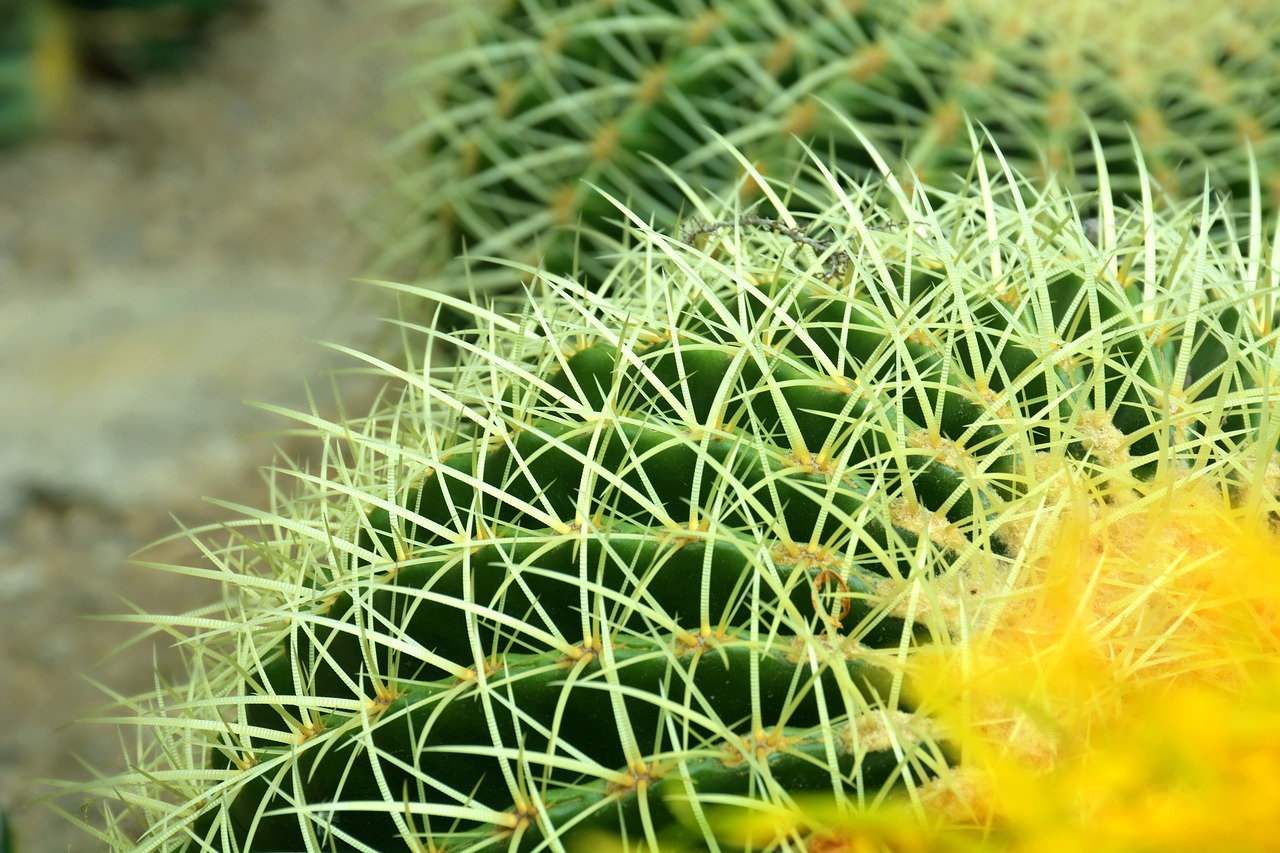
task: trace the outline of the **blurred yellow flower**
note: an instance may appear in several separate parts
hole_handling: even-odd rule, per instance
[[[1058,502],[1047,502],[1025,534],[1022,557],[1013,563],[1010,591],[960,644],[917,656],[914,675],[920,707],[945,722],[965,768],[929,784],[922,802],[941,832],[972,830],[979,849],[1030,853],[1158,853],[1280,850],[1280,634],[1280,536],[1273,521],[1274,497],[1251,497],[1210,478],[1180,474],[1122,488],[1083,482],[1063,466]]]

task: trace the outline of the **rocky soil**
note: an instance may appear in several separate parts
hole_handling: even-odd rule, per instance
[[[308,380],[322,412],[332,408],[332,383],[356,409],[376,391],[360,378],[325,373],[353,362],[309,341],[370,342],[387,305],[348,281],[367,267],[379,176],[375,157],[390,134],[379,111],[396,68],[386,43],[393,15],[361,0],[270,0],[257,15],[230,28],[194,71],[135,90],[87,89],[65,127],[20,150],[0,152],[0,720],[0,806],[11,808],[23,853],[96,849],[93,841],[43,804],[29,804],[51,790],[40,780],[85,778],[92,768],[121,770],[121,744],[108,726],[64,725],[106,703],[97,681],[128,695],[150,687],[153,660],[170,673],[177,658],[163,644],[139,643],[104,661],[104,654],[137,632],[135,627],[92,619],[137,608],[164,613],[193,607],[217,596],[211,585],[132,566],[129,558],[139,548],[178,529],[232,517],[202,496],[262,506],[268,492],[259,468],[271,462],[277,445],[296,457],[309,448],[280,435],[292,422],[241,402],[258,400],[306,410]],[[182,538],[146,552],[145,559],[188,564],[199,557]],[[64,798],[57,805],[76,813],[82,803]]]

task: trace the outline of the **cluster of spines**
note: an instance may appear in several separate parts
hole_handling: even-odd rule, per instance
[[[410,389],[390,421],[316,426],[349,448],[358,466],[305,478],[342,507],[302,521],[279,518],[285,545],[246,546],[244,613],[230,616],[234,645],[207,695],[165,700],[168,713],[194,718],[183,748],[214,757],[189,805],[155,824],[178,839],[193,816],[188,850],[325,846],[382,850],[406,836],[465,845],[555,846],[586,825],[612,825],[655,847],[685,827],[672,801],[714,794],[745,804],[817,788],[861,802],[948,772],[941,738],[903,702],[900,663],[919,643],[951,643],[982,603],[981,579],[1017,563],[1019,541],[1005,534],[1037,499],[1036,459],[1051,453],[1099,476],[1132,485],[1163,465],[1224,465],[1265,421],[1260,353],[1270,331],[1266,280],[1240,293],[1209,242],[1210,219],[1181,212],[1174,226],[1109,218],[1090,229],[1062,196],[1019,196],[1016,178],[987,175],[964,194],[912,200],[897,184],[841,190],[807,229],[802,216],[722,213],[669,238],[653,233],[596,291],[554,277],[520,322],[472,306],[480,339],[427,330],[472,354],[442,376],[391,369]],[[866,218],[881,192],[897,199],[899,211]],[[1225,366],[1200,352],[1232,351]]]
[[[610,599],[609,626],[623,633],[695,600],[722,624],[740,622],[760,601],[722,599],[725,590],[738,589],[753,567],[732,537],[718,543],[654,543],[651,530],[678,537],[679,523],[660,510],[709,503],[689,478],[700,465],[733,471],[731,489],[713,477],[700,485],[708,495],[759,494],[761,482],[794,490],[775,507],[772,534],[794,544],[770,551],[776,565],[802,567],[788,596],[796,614],[807,613],[828,570],[844,604],[820,613],[827,626],[851,632],[862,642],[894,647],[906,637],[927,641],[930,633],[884,617],[875,572],[902,578],[913,574],[909,559],[920,547],[914,532],[860,513],[872,488],[852,472],[872,462],[883,465],[896,436],[934,426],[953,451],[951,456],[918,447],[880,481],[891,495],[906,496],[963,528],[987,513],[995,495],[1009,496],[1012,480],[987,493],[974,484],[1026,469],[998,449],[1007,445],[1008,425],[991,421],[992,399],[972,400],[972,380],[983,373],[987,390],[1032,421],[1060,422],[1066,413],[1046,404],[1057,393],[1065,398],[1081,378],[1098,391],[1090,401],[1128,441],[1132,477],[1154,468],[1159,441],[1152,399],[1159,365],[1141,333],[1114,329],[1109,347],[1093,355],[1100,367],[1061,368],[1056,383],[1045,375],[1043,355],[1009,330],[1014,317],[968,303],[982,333],[967,352],[953,340],[954,362],[938,353],[935,341],[907,339],[894,361],[886,360],[885,317],[871,293],[876,286],[909,302],[925,298],[946,279],[929,265],[887,262],[888,278],[866,285],[866,304],[806,288],[799,292],[743,288],[730,315],[718,296],[683,308],[678,327],[624,350],[609,342],[578,348],[524,397],[508,395],[509,404],[525,413],[515,437],[485,459],[487,476],[475,471],[475,453],[463,450],[461,464],[441,468],[406,497],[407,518],[380,509],[370,516],[361,550],[412,564],[362,604],[413,639],[431,635],[445,660],[456,660],[478,637],[452,603],[472,595],[482,604],[500,600],[508,616],[544,608],[561,634],[579,630],[587,583]],[[432,586],[424,579],[441,577],[439,564],[421,555],[459,531],[426,527],[476,507],[502,543],[504,525],[541,527],[582,513],[583,492],[625,521],[606,521],[591,544],[583,544],[577,529],[555,547],[538,538],[528,548],[541,570],[525,577],[518,594],[497,592],[515,567],[532,564],[517,545],[481,545],[471,560],[472,589]],[[1089,341],[1093,327],[1134,326],[1132,289],[1111,294],[1085,288],[1079,270],[1049,277],[1050,321],[1069,338]],[[840,383],[819,381],[836,364],[865,369],[885,380],[904,357],[916,374],[911,383],[934,391],[898,396],[904,429],[894,426],[892,414],[869,435],[836,437],[842,427],[866,422],[877,405]],[[574,417],[538,419],[555,410],[637,412],[637,421],[614,426],[612,455],[600,429]],[[743,360],[743,334],[762,334],[778,349],[766,368]],[[712,516],[728,530],[748,527],[768,514],[721,506]],[[696,449],[648,419],[722,433]],[[337,653],[343,642],[323,642],[337,673],[358,670],[361,661]],[[756,439],[758,457],[734,466],[735,433]],[[463,480],[482,475],[499,494],[487,507],[483,490],[458,487]],[[399,588],[432,588],[442,602],[421,603],[410,592],[395,606]],[[1042,450],[1063,437],[1032,429],[1028,447]],[[871,554],[872,571],[850,569],[849,553]],[[959,537],[959,546],[929,559],[947,564],[972,542]],[[747,219],[796,240],[794,229],[767,220]],[[837,251],[829,243],[797,241],[828,256]],[[861,517],[857,544],[841,537]],[[779,309],[795,323],[776,325],[769,311]],[[825,258],[821,280],[835,289],[830,266]],[[589,578],[574,577],[580,565],[598,567]],[[351,602],[339,599],[330,612],[350,612]],[[784,606],[789,593],[774,590],[775,607]],[[533,697],[518,692],[520,707],[537,705]],[[1071,446],[1087,460],[1087,438]],[[832,492],[831,481],[863,485]],[[445,637],[468,638],[452,652]],[[633,580],[641,566],[662,571]],[[485,633],[478,642],[490,648],[497,635]],[[902,563],[895,568],[883,561],[892,552]]]
[[[1206,168],[1218,193],[1247,197],[1255,157],[1268,206],[1274,209],[1280,160],[1280,101],[1272,51],[1242,45],[1280,41],[1280,14],[1253,8],[1235,24],[1254,39],[1214,27],[1191,66],[1144,52],[1137,70],[1082,38],[1055,48],[1052,27],[1009,28],[1010,13],[976,3],[970,10],[931,0],[902,0],[877,4],[758,2],[666,3],[628,0],[608,3],[512,3],[504,16],[484,15],[470,48],[443,56],[423,71],[439,91],[429,116],[408,138],[426,148],[425,169],[407,188],[417,199],[424,225],[408,243],[426,251],[436,269],[465,249],[474,256],[497,255],[565,274],[579,267],[598,277],[608,269],[598,256],[602,245],[611,251],[626,234],[597,187],[622,200],[660,228],[671,228],[687,200],[663,170],[671,166],[686,184],[724,188],[743,172],[715,137],[724,136],[764,174],[786,181],[803,167],[797,137],[859,179],[877,168],[822,105],[833,104],[912,178],[949,189],[971,166],[965,118],[987,125],[1005,155],[1023,175],[1074,182],[1076,189],[1095,190],[1090,132],[1097,132],[1115,190],[1137,195],[1145,178],[1134,164],[1132,141],[1136,137],[1152,174],[1170,194],[1198,195]],[[1146,21],[1137,9],[1109,23],[1123,31],[1125,16]]]

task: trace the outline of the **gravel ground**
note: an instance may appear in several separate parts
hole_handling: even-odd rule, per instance
[[[142,643],[102,663],[100,658],[136,629],[83,618],[141,609],[160,612],[193,607],[217,594],[210,586],[130,566],[131,553],[178,528],[227,518],[229,512],[201,501],[204,495],[261,506],[268,491],[258,470],[281,444],[291,455],[305,454],[306,446],[254,434],[289,429],[291,422],[242,404],[246,398],[307,409],[304,379],[326,390],[326,368],[351,362],[305,340],[315,338],[358,344],[372,340],[382,306],[369,293],[347,285],[373,254],[362,231],[379,178],[374,160],[388,133],[376,114],[395,68],[383,45],[392,19],[359,0],[268,0],[260,13],[225,33],[196,71],[137,90],[85,90],[65,127],[21,150],[0,152],[0,719],[0,805],[12,809],[23,853],[94,849],[92,841],[45,806],[27,804],[50,790],[39,780],[86,778],[82,762],[109,772],[121,769],[121,752],[113,730],[98,726],[59,727],[105,703],[94,679],[128,695],[151,684],[153,653],[163,672],[174,667],[169,650]],[[146,559],[182,563],[197,559],[193,547],[180,541],[146,553]],[[357,407],[374,392],[357,378],[342,378],[343,397]]]

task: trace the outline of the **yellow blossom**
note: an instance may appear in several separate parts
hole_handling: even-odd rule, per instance
[[[929,711],[946,722],[967,769],[932,783],[923,800],[933,819],[954,830],[973,829],[982,849],[1029,853],[1157,853],[1280,850],[1280,661],[1276,615],[1280,613],[1280,537],[1270,520],[1270,507],[1235,493],[1210,477],[1193,478],[1183,472],[1149,483],[1105,491],[1075,480],[1042,515],[1042,528],[1027,544],[1014,588],[963,644],[917,657],[917,696]]]

